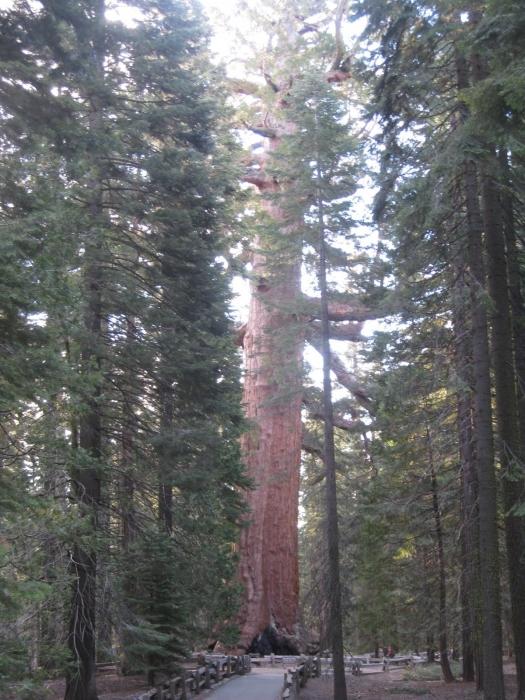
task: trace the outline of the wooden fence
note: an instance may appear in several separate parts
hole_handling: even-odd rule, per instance
[[[251,671],[251,661],[250,656],[243,655],[239,656],[210,656],[206,658],[206,663],[201,665],[194,669],[185,671],[180,675],[167,680],[155,688],[136,696],[135,700],[187,700],[199,694],[204,690],[208,689],[225,678],[235,675],[242,675]]]
[[[313,677],[317,677],[321,675],[321,663],[319,658],[303,657],[301,661],[296,667],[285,672],[284,677],[284,684],[281,696],[282,700],[296,700],[299,696],[300,689],[305,686],[309,678]]]
[[[398,666],[409,666],[413,667],[416,663],[420,663],[423,661],[416,657],[410,656],[384,657],[381,660],[371,656],[363,657],[350,657],[350,665],[353,676],[374,672],[380,672],[389,671],[391,667]],[[345,656],[345,667],[348,663]]]

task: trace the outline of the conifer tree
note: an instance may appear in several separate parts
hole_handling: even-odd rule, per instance
[[[465,494],[479,484],[478,514],[483,620],[483,682],[486,698],[504,696],[501,657],[501,619],[499,599],[498,504],[491,413],[491,364],[494,370],[496,393],[503,397],[503,385],[511,399],[504,406],[500,399],[497,440],[501,446],[499,460],[508,473],[510,453],[520,463],[515,404],[513,400],[518,387],[514,366],[519,356],[511,353],[508,276],[508,250],[504,253],[502,222],[510,219],[502,214],[503,189],[497,191],[498,166],[495,156],[494,128],[486,129],[487,123],[500,124],[499,143],[504,143],[510,132],[505,125],[502,91],[492,90],[490,103],[484,87],[500,85],[490,26],[498,28],[502,14],[495,7],[445,6],[440,3],[392,4],[387,15],[374,3],[366,3],[372,21],[381,31],[384,64],[379,89],[380,111],[384,120],[383,189],[378,211],[384,210],[385,202],[394,200],[397,178],[405,179],[403,160],[415,168],[428,167],[418,178],[433,182],[434,200],[430,205],[449,233],[441,246],[443,259],[461,271],[467,263],[471,296],[466,324],[472,339],[472,411],[462,402],[463,447],[469,430],[476,447],[476,474]],[[518,534],[507,539],[509,578],[515,591],[520,572],[520,524],[507,514],[506,529]],[[515,481],[511,487],[503,479],[504,507],[508,514],[520,499]],[[521,645],[521,593],[511,595],[514,601],[515,643]],[[469,349],[462,350],[461,381],[468,379]],[[472,474],[471,453],[462,448],[464,473]],[[487,298],[494,304],[494,313],[487,314]],[[420,142],[409,137],[419,129]],[[482,94],[486,95],[482,106],[476,99]],[[453,230],[463,237],[453,241]],[[488,332],[492,331],[492,344],[489,349]],[[450,73],[450,65],[455,67],[456,75]],[[487,284],[485,261],[489,274]]]
[[[15,288],[27,290],[9,309],[8,342],[18,342],[15,325],[25,332],[23,358],[26,362],[38,349],[31,337],[40,338],[46,350],[39,369],[36,354],[33,372],[39,376],[37,391],[27,391],[25,383],[10,382],[9,410],[26,412],[19,433],[34,455],[35,477],[31,490],[49,483],[43,467],[61,471],[65,521],[56,528],[64,557],[53,562],[53,576],[63,583],[66,559],[73,596],[70,612],[67,698],[95,698],[96,613],[102,581],[113,581],[112,600],[121,601],[133,587],[117,590],[110,553],[119,553],[123,531],[126,550],[140,551],[164,507],[157,497],[161,486],[172,493],[170,565],[185,570],[179,582],[189,590],[181,624],[196,638],[206,635],[217,621],[191,619],[210,596],[210,616],[231,617],[235,588],[229,585],[234,565],[230,554],[242,508],[237,486],[244,484],[236,444],[241,428],[236,363],[229,333],[227,277],[219,258],[224,246],[218,229],[232,177],[219,136],[218,92],[212,85],[218,77],[208,64],[205,47],[207,35],[197,8],[185,3],[127,3],[139,19],[126,25],[112,18],[103,2],[45,2],[34,10],[22,2],[2,12],[3,60],[8,81],[2,89],[2,132],[5,160],[1,186],[7,195],[4,219],[16,260]],[[199,586],[190,587],[185,545],[208,561]],[[161,628],[157,640],[159,658],[170,655],[178,629],[165,638]],[[57,419],[46,435],[39,436],[42,406]],[[132,604],[112,610],[116,629],[127,621],[119,615]],[[25,456],[19,454],[12,465],[23,473]],[[122,525],[108,513],[114,508],[122,511]],[[156,563],[150,558],[142,563],[154,572]],[[173,570],[163,565],[163,578],[170,579]],[[156,620],[144,618],[144,629]]]

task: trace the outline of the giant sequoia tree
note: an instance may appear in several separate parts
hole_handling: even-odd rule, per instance
[[[260,191],[263,216],[259,234],[252,247],[250,275],[252,291],[249,319],[241,334],[246,366],[244,401],[247,416],[253,426],[244,439],[243,450],[249,474],[255,482],[255,490],[248,497],[251,513],[249,526],[242,535],[240,571],[245,593],[242,621],[241,644],[248,648],[265,627],[272,626],[286,634],[292,634],[298,618],[297,521],[299,477],[302,441],[301,408],[303,404],[302,357],[305,335],[315,348],[320,349],[320,332],[321,305],[319,299],[307,298],[301,291],[301,267],[308,242],[304,227],[315,198],[312,182],[306,183],[302,164],[292,158],[290,150],[299,132],[304,143],[314,138],[311,124],[301,123],[295,96],[300,93],[302,102],[317,98],[319,83],[310,80],[313,74],[328,85],[347,83],[349,62],[341,38],[341,26],[345,13],[345,3],[340,3],[336,11],[311,25],[304,18],[304,9],[291,3],[282,14],[277,11],[267,19],[272,35],[273,50],[265,53],[263,60],[265,86],[243,81],[235,83],[238,90],[258,99],[244,123],[252,131],[265,139],[263,147],[254,150],[245,179]],[[338,296],[331,293],[328,308],[328,320],[346,322],[334,332],[342,339],[358,339],[361,321],[375,314],[364,304],[362,291],[348,283],[347,292]],[[340,382],[364,405],[368,404],[367,396],[355,378],[338,358],[332,358],[332,369]],[[322,35],[329,49],[318,50],[318,37]],[[345,255],[332,250],[332,256],[341,260]],[[323,409],[315,406],[313,412],[322,417]],[[343,181],[348,194],[349,179]]]

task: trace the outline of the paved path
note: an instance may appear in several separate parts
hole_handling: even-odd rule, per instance
[[[284,669],[278,668],[262,668],[252,667],[251,672],[247,675],[234,678],[218,688],[211,691],[208,696],[211,700],[277,700],[283,687],[284,677]]]

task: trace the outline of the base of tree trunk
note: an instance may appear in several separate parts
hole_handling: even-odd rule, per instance
[[[298,655],[302,652],[305,645],[304,641],[297,636],[278,629],[274,626],[270,625],[261,633],[255,636],[245,653],[267,655],[271,654],[286,655]]]

